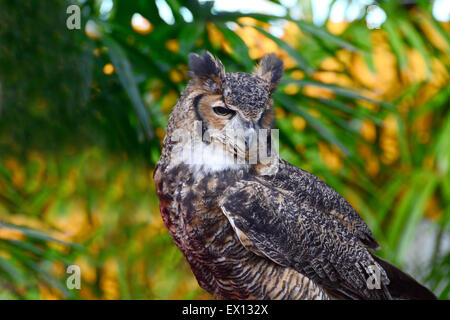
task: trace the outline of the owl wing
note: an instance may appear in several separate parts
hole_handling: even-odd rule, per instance
[[[291,191],[296,199],[301,203],[307,203],[315,207],[321,214],[333,216],[329,218],[338,220],[344,226],[367,247],[375,250],[379,249],[379,245],[367,225],[353,207],[340,195],[333,189],[320,179],[312,174],[297,167],[281,159],[280,160],[278,173],[271,176],[263,176],[260,178],[272,186],[280,189]]]
[[[350,230],[341,220],[330,214],[322,211],[323,208],[310,201],[297,199],[295,192],[280,187],[273,183],[256,178],[245,180],[241,180],[227,188],[219,202],[221,208],[245,248],[282,266],[294,268],[314,281],[336,296],[355,299],[385,299],[390,297],[386,287],[389,281],[383,269],[374,259],[355,233]],[[370,290],[366,282],[375,271],[380,275],[381,290]]]

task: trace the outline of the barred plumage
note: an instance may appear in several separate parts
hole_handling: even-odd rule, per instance
[[[184,254],[201,287],[220,299],[351,299],[434,298],[433,294],[411,278],[372,253],[379,246],[371,232],[355,210],[335,191],[315,176],[284,161],[275,154],[269,163],[228,163],[218,156],[213,146],[220,146],[228,151],[228,159],[236,160],[238,152],[244,150],[248,161],[249,144],[253,141],[248,132],[258,129],[270,129],[272,121],[272,102],[270,97],[281,77],[283,66],[281,61],[273,55],[265,56],[253,75],[241,73],[226,73],[222,64],[207,52],[200,56],[191,54],[190,61],[192,79],[182,94],[170,117],[161,157],[156,168],[154,177],[159,198],[162,217],[175,243]],[[194,121],[200,121],[202,135],[214,128],[208,141],[202,139],[187,146],[176,132],[182,129],[185,135],[195,133]],[[245,148],[230,140],[225,131],[231,128],[244,130]],[[373,276],[371,267],[378,271],[377,285],[374,289],[367,282]],[[191,150],[200,161],[188,162],[185,152]],[[208,152],[201,157],[197,154],[199,146]]]

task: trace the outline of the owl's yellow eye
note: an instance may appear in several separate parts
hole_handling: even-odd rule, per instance
[[[235,113],[235,111],[228,108],[222,107],[214,107],[213,110],[216,114],[221,116],[234,115]]]

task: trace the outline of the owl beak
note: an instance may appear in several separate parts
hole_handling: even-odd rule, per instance
[[[254,141],[255,131],[254,125],[252,121],[245,121],[244,128],[244,137],[247,151],[250,147],[252,142]]]

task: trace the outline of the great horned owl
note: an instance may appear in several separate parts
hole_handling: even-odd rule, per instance
[[[369,228],[346,200],[317,177],[288,163],[279,157],[268,134],[266,138],[254,135],[259,129],[271,129],[273,116],[271,96],[283,74],[283,62],[273,54],[265,56],[252,74],[237,72],[226,73],[222,63],[208,52],[189,55],[189,62],[191,79],[174,108],[169,120],[161,157],[157,164],[154,176],[163,220],[175,243],[183,253],[200,285],[216,298],[231,299],[435,299],[433,294],[404,273],[371,252],[379,247]],[[271,161],[249,161],[250,141],[267,142]],[[238,139],[231,138],[228,131],[239,131]],[[186,142],[186,136],[197,137]],[[196,130],[195,122],[201,124]]]

